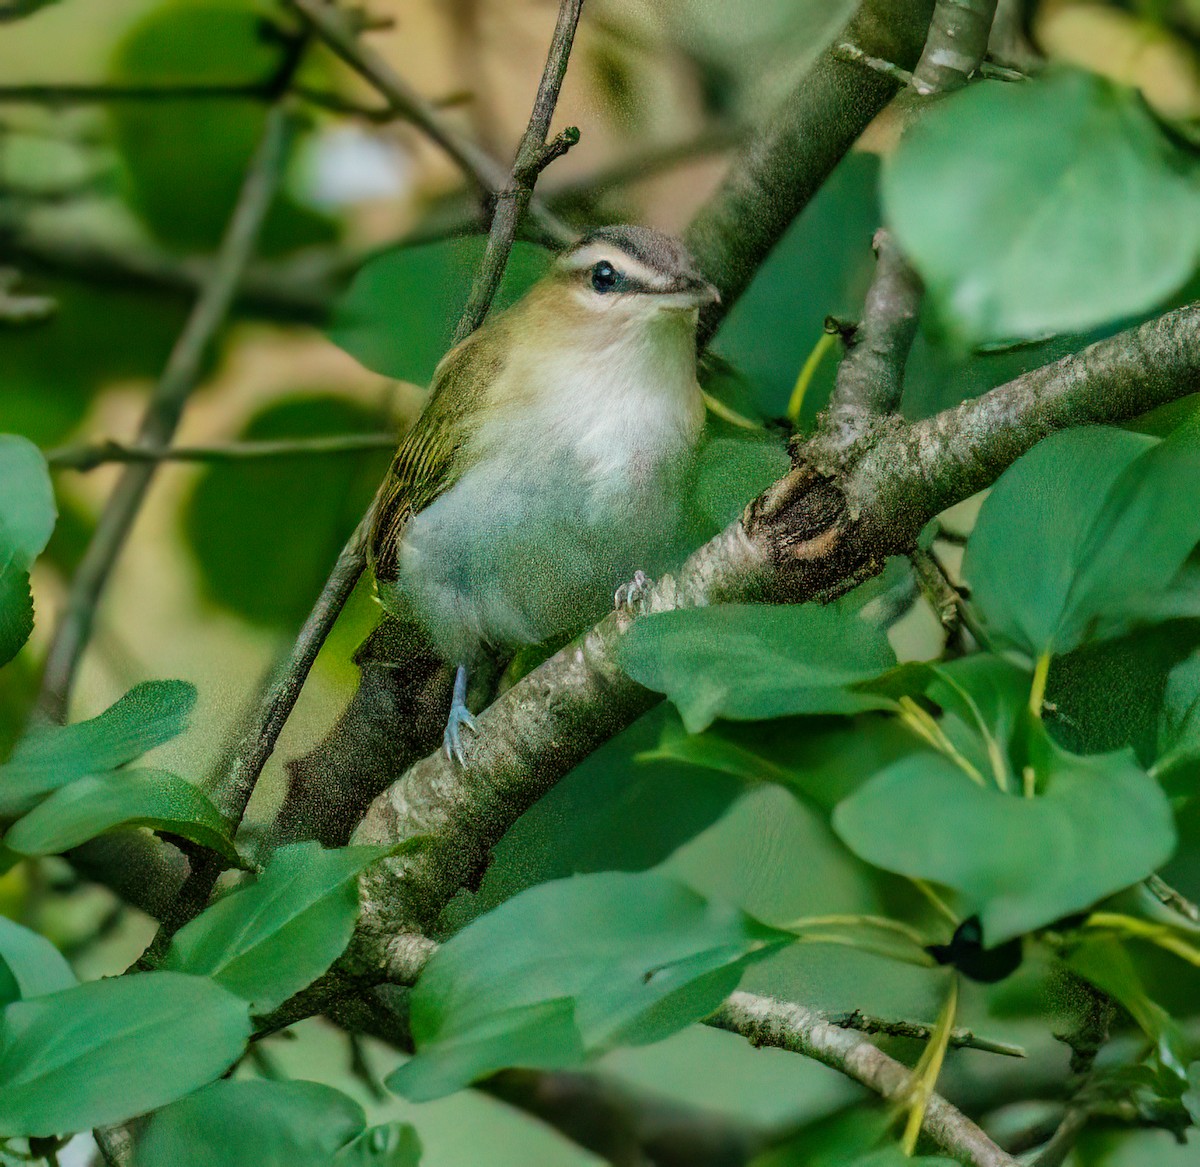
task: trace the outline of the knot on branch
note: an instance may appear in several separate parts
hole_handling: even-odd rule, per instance
[[[513,197],[518,194],[532,189],[542,171],[558,158],[563,156],[580,141],[581,135],[579,127],[569,126],[541,145],[534,144],[530,150],[521,150],[527,157],[519,157],[514,167],[510,186],[500,194],[506,197]]]

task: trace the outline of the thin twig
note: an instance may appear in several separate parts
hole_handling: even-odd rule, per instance
[[[133,1162],[133,1144],[131,1135],[126,1127],[118,1125],[94,1129],[93,1136],[99,1151],[108,1167],[130,1167]]]
[[[557,21],[528,124],[517,150],[511,172],[498,194],[484,257],[473,283],[470,295],[456,329],[453,343],[459,343],[479,327],[486,315],[500,283],[516,234],[517,227],[530,203],[537,178],[546,167],[579,140],[579,130],[570,127],[548,142],[547,137],[568,63],[584,0],[561,0]]]
[[[1166,882],[1159,875],[1155,874],[1147,878],[1145,882],[1147,888],[1154,897],[1193,924],[1200,925],[1200,907]]]
[[[355,28],[343,13],[325,0],[287,0],[334,53],[361,75],[387,100],[392,116],[401,117],[415,125],[440,146],[483,191],[493,195],[504,189],[507,179],[503,166],[493,157],[440,118],[431,103],[409,86],[378,52],[360,41]],[[559,245],[569,244],[576,235],[535,198],[528,206],[529,217],[549,241]]]
[[[878,261],[866,298],[862,319],[849,342],[849,349],[839,367],[829,409],[829,423],[841,444],[848,445],[859,435],[870,418],[894,412],[899,407],[903,386],[904,367],[916,335],[923,285],[889,232],[881,228],[876,233],[872,244]]]
[[[232,306],[238,281],[254,250],[264,220],[281,180],[294,121],[282,102],[269,111],[262,139],[252,160],[211,273],[171,353],[163,373],[150,398],[139,429],[137,445],[159,448],[170,443],[189,397],[200,376],[204,360]],[[75,673],[89,637],[99,600],[147,492],[156,469],[154,462],[128,466],[107,502],[82,561],[72,581],[66,604],[50,644],[39,700],[40,713],[56,722],[65,717]]]
[[[891,1020],[868,1015],[858,1009],[847,1013],[825,1016],[825,1020],[839,1028],[849,1029],[866,1034],[916,1039],[927,1042],[933,1033],[933,1026],[904,1020]],[[1009,1057],[1024,1058],[1027,1052],[1020,1046],[979,1036],[969,1029],[960,1027],[950,1030],[949,1045],[954,1048],[970,1048]]]
[[[343,549],[292,649],[266,690],[256,717],[244,734],[228,773],[215,795],[233,834],[240,824],[256,784],[295,705],[317,655],[359,579],[365,563],[365,551],[373,515],[373,507],[368,510]],[[224,866],[220,857],[208,851],[196,865],[163,918],[159,931],[135,967],[152,970],[161,962],[174,932],[203,909]]]
[[[865,1040],[833,1024],[804,1007],[738,991],[706,1023],[739,1034],[756,1046],[772,1046],[804,1055],[847,1075],[890,1101],[902,1102],[908,1097],[913,1078],[909,1069]],[[1017,1161],[995,1144],[974,1122],[937,1094],[930,1095],[921,1128],[950,1154],[977,1167],[1016,1167]]]
[[[951,91],[965,86],[984,59],[998,0],[937,0],[924,50],[913,74],[913,86],[920,95]]]
[[[393,449],[396,443],[395,433],[364,433],[310,438],[233,442],[222,445],[153,447],[126,444],[110,439],[96,443],[62,447],[46,452],[46,460],[51,467],[86,472],[104,464],[121,463],[199,462],[209,463],[351,453]]]
[[[1031,1167],[1062,1167],[1086,1126],[1089,1118],[1087,1109],[1075,1106],[1068,1109],[1062,1121],[1050,1139],[1032,1162]]]

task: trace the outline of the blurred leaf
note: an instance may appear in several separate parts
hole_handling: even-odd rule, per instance
[[[339,1090],[311,1081],[243,1081],[218,1081],[152,1115],[138,1146],[136,1167],[263,1167],[328,1167],[330,1163],[402,1167],[403,1159],[341,1157],[372,1131],[364,1133],[366,1118],[359,1104]],[[415,1167],[419,1159],[407,1160]]]
[[[1176,666],[1168,676],[1164,693],[1158,736],[1158,759],[1155,772],[1161,775],[1186,762],[1194,760],[1200,753],[1200,653],[1195,653]]]
[[[890,1117],[876,1111],[855,1107],[811,1124],[751,1161],[750,1167],[909,1167],[952,1167],[952,1161],[941,1157],[917,1156],[909,1158],[889,1136],[889,1128],[894,1124]]]
[[[356,1139],[342,1148],[333,1159],[333,1167],[419,1167],[422,1151],[421,1143],[416,1131],[411,1125],[399,1121],[371,1127]]]
[[[707,518],[720,528],[737,519],[749,502],[790,469],[790,458],[781,444],[775,440],[726,438],[708,442],[699,451],[697,468],[696,501]]]
[[[24,856],[41,856],[63,853],[113,828],[139,826],[185,838],[214,851],[239,867],[243,862],[228,835],[227,821],[203,792],[187,780],[162,770],[138,768],[85,776],[56,791],[16,822],[4,836],[4,845]]]
[[[1161,442],[1121,430],[1098,428],[1068,429],[1041,442],[1003,474],[982,507],[962,567],[989,632],[1036,658],[1045,652],[1063,653],[1088,640],[1123,632],[1131,598],[1138,602],[1167,588],[1200,538],[1200,511],[1175,505],[1175,500],[1200,492],[1200,426],[1189,423]]]
[[[54,495],[45,461],[39,450],[24,438],[11,434],[0,434],[0,667],[10,661],[27,639],[33,628],[33,604],[29,586],[29,569],[50,538],[56,515]]]
[[[205,591],[215,601],[255,623],[291,632],[306,618],[341,547],[366,508],[389,462],[386,451],[358,456],[274,458],[263,462],[212,466],[203,473],[184,512],[184,527],[197,559]],[[380,415],[351,401],[333,396],[309,396],[274,402],[254,417],[238,436],[239,440],[281,439],[379,431]]]
[[[1188,1075],[1189,1089],[1183,1094],[1182,1101],[1194,1124],[1200,1126],[1200,1060],[1191,1064],[1188,1069]]]
[[[712,902],[652,871],[636,875],[609,873],[579,876],[530,888],[474,922],[443,945],[430,960],[412,994],[411,1019],[417,1055],[388,1078],[388,1085],[415,1101],[447,1094],[490,1072],[509,1065],[549,1067],[570,1065],[614,1045],[655,1042],[707,1015],[736,987],[745,964],[794,939],[734,909]]]
[[[72,987],[78,982],[71,967],[59,951],[48,939],[0,915],[0,1004],[7,1005],[11,1000],[34,997]]]
[[[1148,310],[1185,283],[1200,255],[1200,187],[1184,155],[1170,145],[1136,94],[1084,73],[1063,71],[1025,85],[983,84],[954,95],[911,126],[884,170],[882,187],[887,219],[923,277],[946,325],[966,341],[977,342],[1084,329]]]
[[[141,682],[101,714],[89,720],[65,726],[37,725],[18,742],[8,762],[0,767],[0,817],[14,817],[32,809],[44,795],[89,774],[103,773],[124,765],[183,732],[196,700],[195,686],[182,680]]]
[[[1139,768],[1130,751],[1087,757],[1068,754],[1046,740],[1036,768],[1043,793],[1029,799],[974,784],[956,765],[943,756],[923,753],[899,760],[841,803],[834,812],[833,828],[856,855],[886,870],[946,885],[963,894],[963,915],[980,915],[988,948],[1078,911],[1152,873],[1170,857],[1176,840],[1170,808],[1158,785]]]
[[[758,720],[800,713],[850,713],[889,706],[890,702],[869,693],[853,691],[849,686],[882,673],[896,662],[884,630],[860,618],[854,608],[844,602],[825,605],[722,605],[650,615],[636,622],[620,643],[620,663],[634,680],[671,698],[691,733],[702,731],[717,717]]]
[[[276,849],[259,879],[223,897],[175,934],[163,967],[210,977],[250,1002],[255,1015],[265,1014],[311,983],[337,959],[349,943],[359,911],[357,875],[387,852],[386,848],[354,847],[327,850],[312,841]]]
[[[211,99],[114,103],[108,111],[129,181],[131,200],[152,232],[165,243],[185,251],[213,251],[222,235],[266,121],[266,101],[251,97],[245,100]],[[267,29],[268,19],[276,16],[272,5],[258,0],[179,0],[155,7],[125,35],[116,50],[108,80],[129,85],[249,85],[266,83],[281,70],[286,49]],[[286,194],[278,195],[261,231],[259,250],[268,255],[333,240],[332,223],[296,205]]]
[[[3,1011],[0,1036],[0,1136],[52,1136],[123,1121],[173,1101],[223,1073],[242,1052],[250,1032],[246,1003],[207,979],[162,971],[89,983],[8,1005]]]
[[[383,251],[366,261],[337,305],[328,337],[371,371],[422,385],[428,384],[439,361],[449,348],[458,315],[465,304],[485,250],[485,239],[473,236]],[[551,254],[535,244],[519,241],[514,244],[492,312],[514,303],[549,269]]]

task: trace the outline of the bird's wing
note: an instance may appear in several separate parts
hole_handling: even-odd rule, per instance
[[[450,489],[472,463],[469,440],[479,423],[488,385],[499,372],[500,362],[491,354],[497,346],[479,346],[479,331],[447,354],[435,371],[429,398],[416,422],[400,444],[380,492],[369,547],[376,578],[385,582],[397,579],[399,546],[408,520]]]

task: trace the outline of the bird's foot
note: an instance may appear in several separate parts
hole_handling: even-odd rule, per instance
[[[464,730],[474,734],[478,732],[476,720],[463,702],[455,701],[451,707],[444,733],[444,751],[447,759],[457,761],[460,766],[465,766],[465,746],[463,740]]]
[[[630,581],[619,586],[614,595],[614,608],[636,614],[640,609],[648,596],[653,584],[643,571],[637,570]]]

